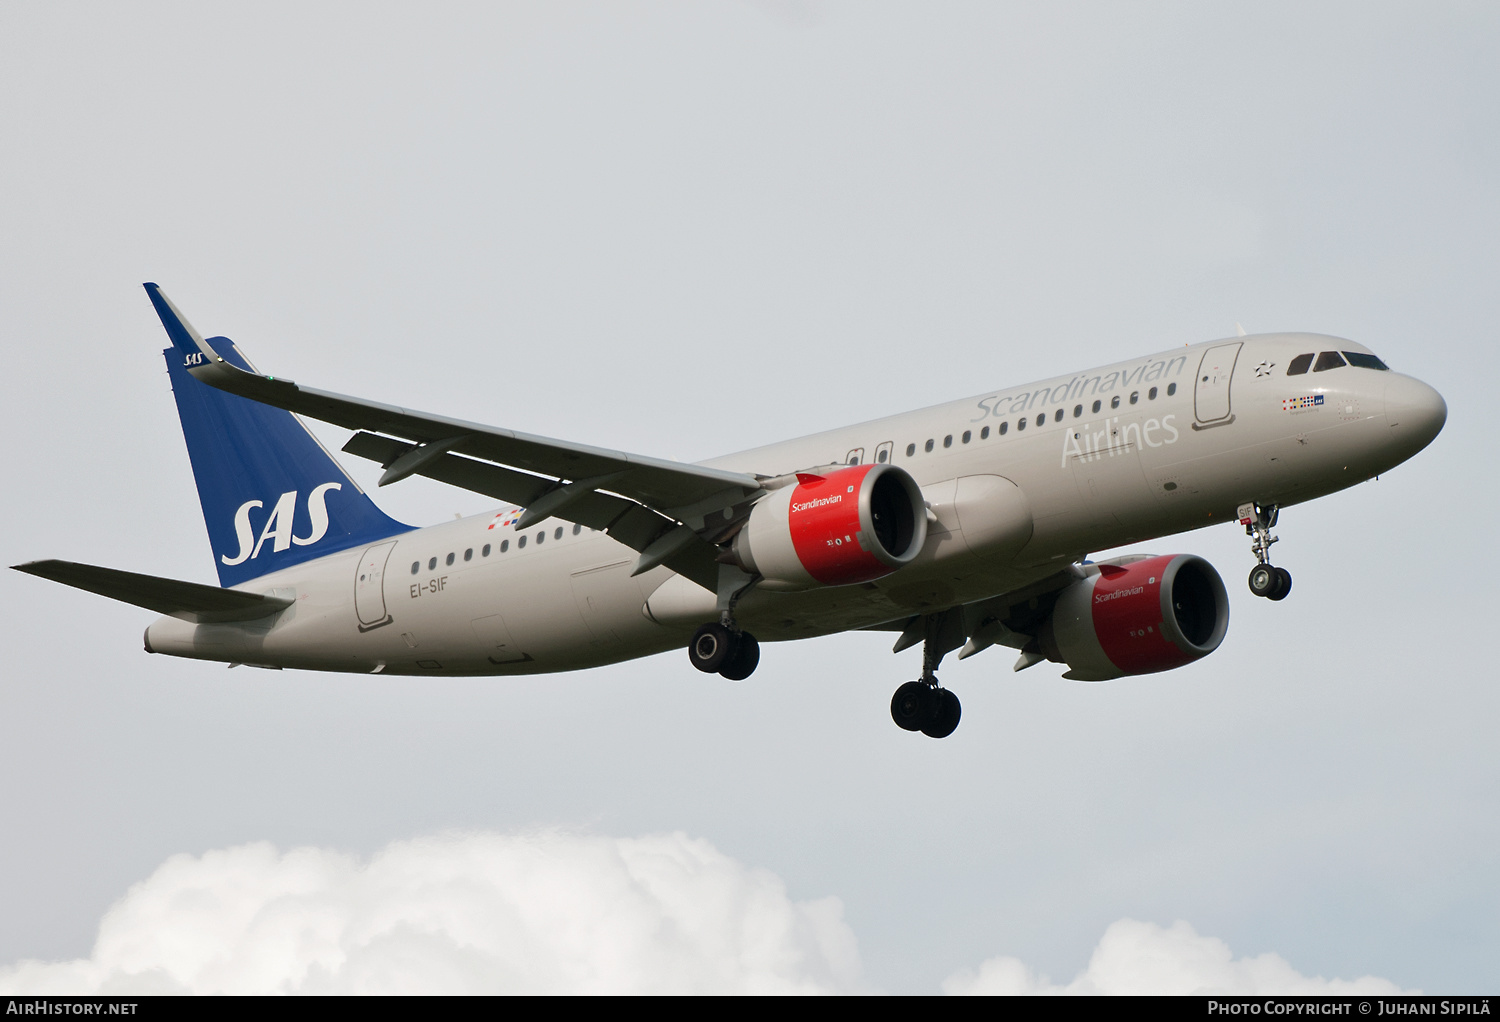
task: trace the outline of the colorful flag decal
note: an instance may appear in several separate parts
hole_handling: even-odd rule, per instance
[[[1283,410],[1291,412],[1310,409],[1324,404],[1324,395],[1316,394],[1287,399],[1283,399]]]
[[[522,512],[522,508],[510,508],[495,515],[487,529],[492,530],[498,527],[507,527],[513,525],[518,519]]]

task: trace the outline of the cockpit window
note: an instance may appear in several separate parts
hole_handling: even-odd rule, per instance
[[[1287,376],[1299,375],[1307,373],[1312,363],[1314,356],[1311,352],[1299,355],[1292,359],[1287,368]]]
[[[1345,366],[1347,364],[1342,356],[1336,351],[1327,351],[1319,353],[1313,372],[1320,372]]]
[[[1379,358],[1371,354],[1356,352],[1346,351],[1342,353],[1350,365],[1359,368],[1363,368],[1388,371],[1389,367],[1382,362]]]

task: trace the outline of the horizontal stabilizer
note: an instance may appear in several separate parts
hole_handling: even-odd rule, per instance
[[[292,599],[227,589],[66,561],[49,559],[13,566],[17,570],[180,619],[196,623],[250,620],[266,616],[291,605]]]

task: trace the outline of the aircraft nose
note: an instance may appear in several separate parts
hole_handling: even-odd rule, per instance
[[[1424,448],[1438,435],[1446,421],[1447,407],[1443,398],[1435,389],[1417,379],[1393,373],[1386,386],[1385,398],[1386,417],[1392,434],[1411,455]]]

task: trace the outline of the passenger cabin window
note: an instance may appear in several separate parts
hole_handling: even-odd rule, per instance
[[[1018,422],[1017,426],[1018,430],[1023,430],[1026,428],[1028,420],[1025,417],[1018,419]],[[1002,432],[1003,430],[1003,423],[1002,425]]]
[[[990,432],[990,426],[986,426],[981,428],[980,435],[981,440],[988,439]]]
[[[446,555],[445,564],[448,566],[452,566],[455,561],[455,554],[452,552]]]
[[[1148,400],[1156,400],[1158,392],[1158,388],[1153,387],[1148,390]]]
[[[500,551],[502,554],[508,552],[509,544],[510,540],[502,540],[500,547]]]
[[[1005,435],[1008,431],[1008,421],[1002,421],[997,431],[999,435]]]
[[[1292,359],[1288,365],[1287,372],[1287,376],[1300,375],[1308,372],[1315,357],[1313,353],[1307,353],[1299,355]]]
[[[582,528],[581,524],[575,523],[572,528],[573,535],[577,536],[581,534]]]
[[[906,449],[906,457],[913,457],[916,451],[916,447],[915,443],[910,443]]]
[[[420,562],[418,561],[414,561],[411,568],[411,573],[414,575],[419,572]]]
[[[466,562],[472,560],[473,554],[473,548],[467,548],[464,553],[463,558]]]
[[[962,433],[961,439],[962,443],[967,444],[972,440],[972,432],[967,430]]]
[[[1352,367],[1389,371],[1389,367],[1377,357],[1371,354],[1358,352],[1345,351],[1342,353]]]
[[[1064,409],[1060,408],[1055,410],[1054,417],[1054,421],[1061,422],[1064,417]]]
[[[554,534],[554,539],[560,540],[563,536],[564,532],[564,528],[560,526],[555,529]]]
[[[435,556],[429,559],[428,566],[428,570],[435,570],[437,565],[437,559]]]
[[[1102,405],[1101,400],[1095,400],[1091,405],[1092,413],[1096,414],[1100,412]]]
[[[485,544],[481,550],[481,556],[486,557],[490,556],[492,548],[490,544]]]
[[[1083,406],[1080,404],[1075,406],[1073,413],[1075,418],[1081,417],[1083,413]]]
[[[524,548],[526,546],[527,538],[524,534],[518,537],[517,541],[517,545],[518,549]]]
[[[953,436],[951,434],[944,437],[943,444],[944,448],[951,448],[953,440]]]
[[[1116,396],[1112,397],[1110,405],[1111,409],[1117,409],[1120,404],[1120,398],[1117,394]]]
[[[933,439],[928,439],[925,444],[925,448],[924,448],[927,453],[931,453],[934,449],[934,445],[935,443]]]
[[[1129,399],[1130,404],[1134,405],[1134,404],[1138,403],[1139,397],[1139,392],[1132,392]]]
[[[1177,388],[1177,383],[1170,383],[1167,389],[1167,395],[1171,396],[1175,395]]]
[[[1320,352],[1312,372],[1320,372],[1345,366],[1347,364],[1341,355],[1335,351]]]

